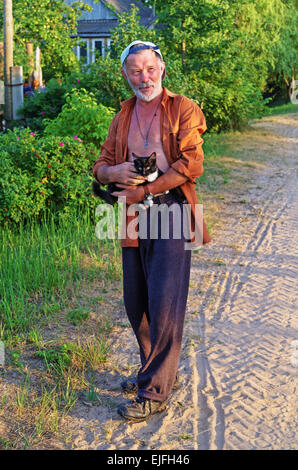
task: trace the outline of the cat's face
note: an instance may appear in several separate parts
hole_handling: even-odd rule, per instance
[[[136,169],[137,172],[141,175],[145,177],[155,172],[157,168],[156,165],[156,153],[154,152],[149,156],[137,156],[136,154],[132,153],[132,155],[134,159],[134,165]]]

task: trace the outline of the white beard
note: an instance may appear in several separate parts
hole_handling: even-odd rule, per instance
[[[127,76],[126,77],[129,84],[134,93],[135,93],[136,97],[143,101],[150,102],[160,94],[162,90],[162,78],[161,74],[159,80],[155,83],[154,83],[150,81],[145,85],[153,85],[154,87],[151,95],[149,96],[145,95],[141,93],[142,88],[135,87],[131,82]]]

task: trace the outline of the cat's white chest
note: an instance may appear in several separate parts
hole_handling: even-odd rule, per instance
[[[158,176],[158,168],[155,172],[147,176],[147,180],[148,182],[152,182],[156,180]]]

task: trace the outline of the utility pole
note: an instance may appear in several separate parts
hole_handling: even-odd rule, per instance
[[[12,4],[12,0],[3,0],[3,18],[4,40],[4,77],[5,99],[5,117],[6,121],[12,121],[12,91],[10,75],[10,67],[13,67],[13,25]]]

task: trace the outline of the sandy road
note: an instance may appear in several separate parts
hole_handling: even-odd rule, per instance
[[[270,156],[270,167],[256,181],[256,186],[263,187],[259,196],[252,189],[245,194],[247,203],[243,213],[229,213],[230,224],[216,241],[216,254],[223,262],[217,272],[213,271],[208,289],[216,292],[214,303],[208,308],[201,305],[199,310],[200,322],[197,326],[200,336],[204,339],[202,348],[194,347],[191,353],[191,366],[194,378],[192,394],[198,420],[193,415],[194,449],[280,449],[297,448],[297,369],[293,355],[294,340],[298,338],[297,334],[298,224],[298,184],[296,170],[298,152],[298,135],[297,120],[278,117],[264,120],[257,124],[275,134],[276,145]],[[193,278],[200,270],[200,259],[193,266]],[[233,242],[237,243],[238,250],[230,248]]]
[[[298,135],[298,115],[285,115],[265,118],[254,124],[256,132],[234,142],[239,151],[239,162],[247,165],[242,172],[244,183],[227,190],[223,204],[223,224],[210,244],[193,256],[189,299],[180,369],[182,387],[172,395],[168,410],[153,417],[145,423],[129,424],[117,417],[116,406],[124,401],[119,391],[119,376],[109,376],[105,383],[107,394],[114,394],[114,401],[110,407],[94,406],[79,412],[78,408],[71,417],[74,436],[73,448],[81,449],[297,449],[297,388],[298,366],[294,346],[297,339],[297,309],[298,183],[297,179]],[[115,359],[120,364],[138,364],[137,348],[129,327],[120,331],[115,346]],[[249,163],[247,148],[250,152],[250,158],[253,163]],[[123,369],[124,376],[130,374]]]

